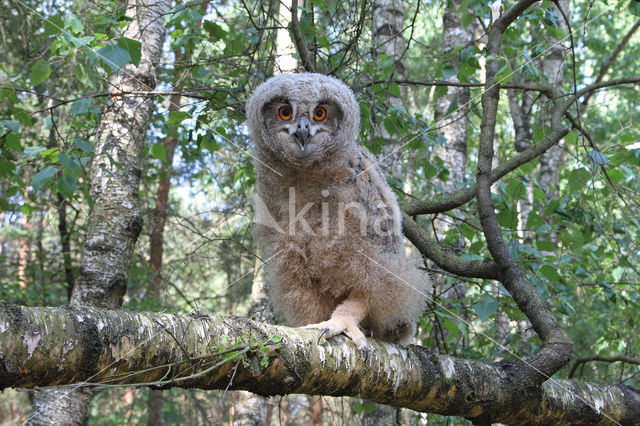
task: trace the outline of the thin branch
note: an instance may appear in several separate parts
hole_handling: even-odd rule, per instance
[[[570,372],[568,376],[569,379],[573,378],[576,371],[579,366],[588,362],[595,361],[606,362],[610,363],[617,362],[621,362],[629,364],[640,365],[640,358],[635,358],[627,356],[614,356],[610,357],[600,356],[593,356],[589,357],[583,358],[578,358],[573,365]]]
[[[495,182],[513,170],[541,155],[557,143],[565,136],[569,133],[570,129],[566,128],[556,127],[544,139],[540,144],[532,146],[526,150],[501,164],[491,171],[491,183]],[[404,210],[408,215],[413,216],[424,214],[441,213],[459,207],[473,199],[476,193],[476,183],[466,188],[460,190],[444,199],[428,200],[419,200],[408,203],[404,206]]]
[[[482,82],[477,83],[461,82],[457,82],[445,80],[438,80],[426,81],[406,79],[394,80],[376,80],[366,83],[361,87],[369,87],[378,84],[386,84],[393,83],[403,85],[411,85],[432,87],[436,86],[469,87],[476,87],[480,88],[485,86],[486,84]],[[556,95],[557,92],[553,86],[546,84],[541,84],[530,82],[523,83],[513,82],[499,85],[501,88],[525,90],[530,91],[536,91],[541,92],[551,98]]]
[[[632,27],[627,33],[616,47],[607,61],[602,66],[595,81],[595,83],[601,82],[608,71],[624,48],[628,43],[630,39],[633,35],[640,27],[640,20],[639,18]],[[593,93],[592,91],[585,96],[583,100],[582,105],[584,109]]]
[[[301,61],[304,68],[307,72],[316,72],[312,62],[310,61],[309,56],[307,49],[300,27],[298,16],[298,0],[292,0],[291,13],[291,27],[294,37],[294,42],[297,50],[300,56]]]
[[[82,96],[72,99],[63,100],[51,106],[37,110],[31,113],[31,116],[41,112],[52,110],[66,104],[72,103],[79,100],[86,99],[90,99],[104,97],[110,97],[114,98],[121,97],[146,97],[165,96],[178,95],[203,100],[209,100],[210,98],[202,95],[181,91],[123,91],[119,92],[106,92],[87,95]],[[226,89],[212,89],[215,91],[229,92]]]
[[[454,254],[443,249],[437,241],[427,235],[412,218],[405,213],[403,213],[402,225],[404,234],[423,255],[448,272],[465,277],[470,277],[492,279],[499,279],[500,272],[495,262],[489,259],[482,261],[462,259]]]

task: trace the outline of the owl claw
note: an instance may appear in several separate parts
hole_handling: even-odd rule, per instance
[[[322,338],[328,339],[342,333],[348,336],[353,342],[359,351],[365,352],[365,359],[368,358],[369,348],[367,344],[365,335],[362,332],[355,321],[351,318],[339,317],[335,317],[331,319],[320,323],[307,325],[305,328],[310,328],[322,330],[318,340],[318,345]]]
[[[332,330],[330,327],[325,327],[322,331],[319,337],[318,338],[317,342],[319,345],[322,338],[325,334],[330,334]]]

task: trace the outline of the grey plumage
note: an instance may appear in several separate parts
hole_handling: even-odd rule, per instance
[[[255,200],[256,218],[256,237],[265,262],[265,280],[273,307],[293,326],[308,325],[325,330],[331,336],[344,332],[361,348],[366,348],[366,341],[360,327],[377,338],[394,342],[407,342],[415,331],[415,320],[423,308],[430,281],[405,255],[401,231],[401,216],[396,198],[370,154],[357,143],[355,136],[359,129],[359,107],[351,90],[338,79],[317,74],[289,74],[274,77],[257,88],[247,103],[247,122],[255,145],[254,154],[257,176]]]

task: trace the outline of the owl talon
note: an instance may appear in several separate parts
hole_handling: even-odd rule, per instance
[[[370,353],[370,349],[366,341],[363,348],[359,348],[362,353],[362,357],[364,361],[367,361],[369,358]]]
[[[368,352],[368,347],[365,336],[359,328],[356,322],[352,318],[344,317],[335,317],[327,321],[316,324],[311,324],[304,327],[323,330],[318,338],[318,345],[322,338],[328,339],[342,333],[351,339],[359,351]]]
[[[327,337],[331,337],[332,328],[330,327],[325,327],[318,338],[317,344],[318,343],[319,345],[322,338],[325,334],[329,334],[328,335]]]

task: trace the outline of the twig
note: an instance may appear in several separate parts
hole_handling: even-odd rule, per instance
[[[607,362],[611,363],[616,362],[621,362],[631,364],[640,365],[640,358],[635,358],[627,356],[614,356],[610,357],[602,356],[594,356],[590,357],[582,358],[577,359],[573,365],[571,370],[568,376],[569,379],[573,378],[576,371],[579,366],[588,362],[595,361]]]

